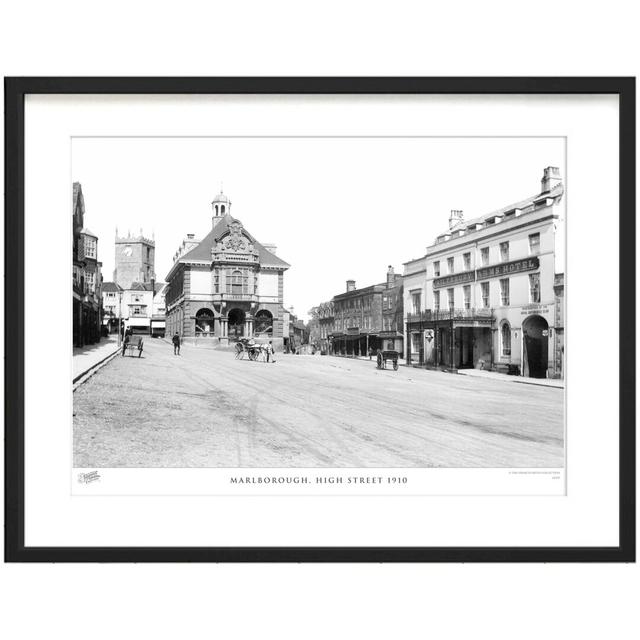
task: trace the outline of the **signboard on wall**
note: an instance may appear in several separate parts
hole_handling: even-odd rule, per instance
[[[433,288],[439,288],[453,286],[453,285],[471,282],[475,280],[475,271],[469,271],[433,279]]]
[[[513,261],[479,269],[476,271],[477,279],[480,280],[510,275],[515,273],[538,269],[539,265],[539,260],[536,256],[514,261]]]
[[[544,304],[528,304],[530,305],[523,306],[521,310],[521,315],[539,315],[548,314],[550,310],[548,305]]]

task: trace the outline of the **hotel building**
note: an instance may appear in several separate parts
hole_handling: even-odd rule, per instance
[[[439,235],[423,257],[406,263],[404,271],[406,354],[409,363],[450,369],[479,368],[538,378],[564,376],[564,265],[565,248],[563,185],[558,167],[544,168],[540,193],[467,222],[459,209],[451,211],[448,230]]]

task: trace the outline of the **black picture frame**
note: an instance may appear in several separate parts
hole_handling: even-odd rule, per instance
[[[5,78],[5,503],[5,561],[12,562],[635,562],[635,173],[635,77],[360,77],[27,77]],[[520,94],[615,94],[619,97],[620,222],[620,292],[620,335],[624,337],[624,350],[618,345],[620,369],[619,462],[619,545],[610,547],[225,547],[26,547],[24,537],[24,372],[24,182],[25,170],[24,107],[26,94]]]

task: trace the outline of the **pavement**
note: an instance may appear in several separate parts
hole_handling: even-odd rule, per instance
[[[276,355],[276,363],[236,360],[234,353],[183,345],[179,357],[165,341],[149,339],[141,358],[115,357],[74,391],[74,466],[87,467],[558,467],[564,465],[564,393],[540,386],[508,384],[484,377],[459,375],[407,367],[377,370],[374,361],[326,356]]]
[[[84,375],[106,358],[118,350],[117,341],[117,335],[112,335],[105,338],[102,338],[100,342],[96,344],[73,349],[73,379],[75,380]]]
[[[564,389],[564,381],[557,379],[533,378],[518,376],[514,376],[496,372],[476,369],[460,369],[457,374],[462,375],[476,377],[491,380],[521,384],[549,387],[560,389]]]

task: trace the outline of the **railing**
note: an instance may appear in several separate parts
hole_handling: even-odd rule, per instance
[[[454,320],[491,320],[493,316],[493,310],[489,308],[470,308],[468,309],[455,308],[451,309],[431,310],[426,310],[419,313],[408,313],[405,321],[409,323],[424,322],[442,322]]]

